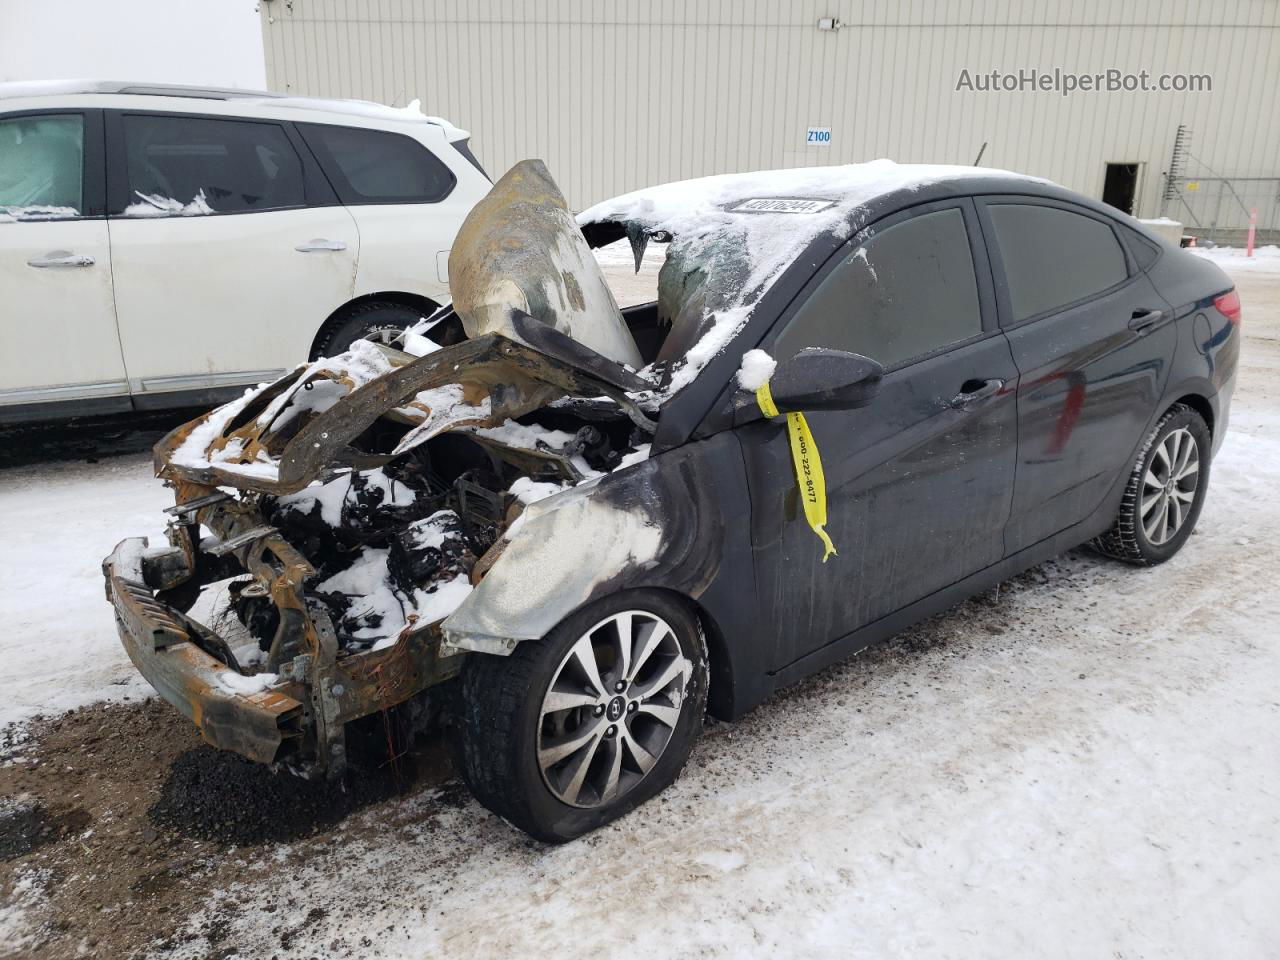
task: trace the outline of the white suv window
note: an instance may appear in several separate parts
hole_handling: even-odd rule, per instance
[[[125,214],[134,216],[247,212],[304,206],[302,163],[282,127],[272,123],[176,116],[127,114],[122,117],[130,201]]]
[[[407,136],[378,130],[323,124],[296,124],[297,128],[320,162],[328,178],[344,204],[405,203],[437,202],[445,198],[451,191],[456,181],[452,171],[421,143]]]
[[[0,120],[0,219],[47,219],[78,216],[83,208],[83,117],[78,114],[56,114],[43,116],[28,116]]]

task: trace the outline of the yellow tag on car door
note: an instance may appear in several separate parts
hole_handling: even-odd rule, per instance
[[[839,555],[824,528],[827,522],[827,508],[825,479],[818,449],[803,412],[787,413],[787,427],[794,469],[807,522],[824,545],[823,563],[832,555]],[[771,418],[780,416],[767,382],[756,390],[757,402],[764,415]]]

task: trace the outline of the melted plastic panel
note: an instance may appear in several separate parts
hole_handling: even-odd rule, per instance
[[[449,268],[454,306],[471,338],[494,332],[521,341],[512,321],[518,313],[525,313],[611,360],[636,368],[642,365],[641,356],[609,288],[559,190],[541,160],[525,160],[515,165],[468,215],[450,251]]]

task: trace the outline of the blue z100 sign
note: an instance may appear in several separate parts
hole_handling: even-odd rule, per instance
[[[828,127],[810,127],[807,129],[806,142],[806,146],[829,146],[831,141],[831,129]]]

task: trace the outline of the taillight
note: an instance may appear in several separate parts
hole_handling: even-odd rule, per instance
[[[1215,308],[1229,319],[1233,326],[1239,326],[1241,321],[1241,304],[1236,290],[1233,289],[1214,299]]]

